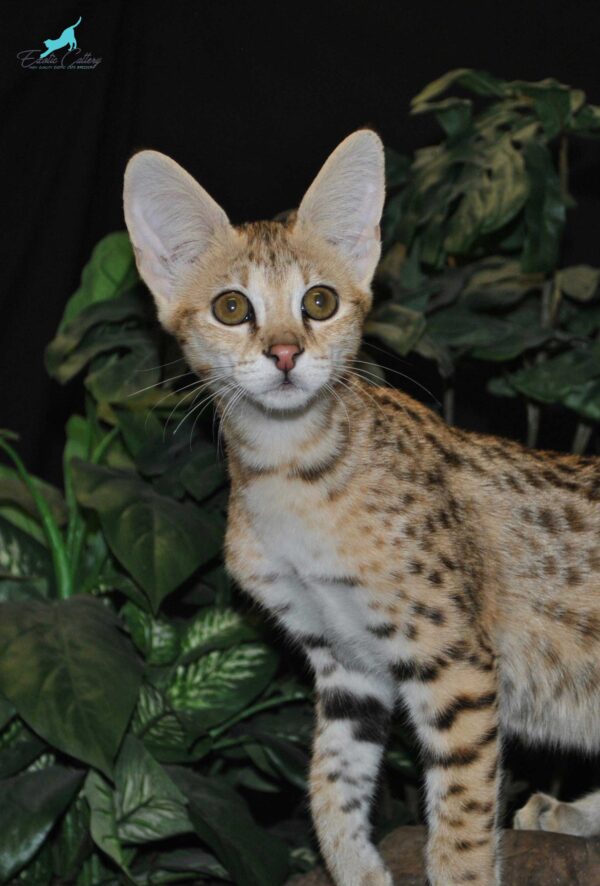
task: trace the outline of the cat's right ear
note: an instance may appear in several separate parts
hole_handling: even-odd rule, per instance
[[[134,250],[139,273],[155,297],[160,321],[167,327],[184,279],[193,264],[217,236],[231,226],[224,211],[198,183],[195,179],[173,160],[160,152],[145,150],[134,155],[129,161],[125,170],[123,198],[125,219]]]

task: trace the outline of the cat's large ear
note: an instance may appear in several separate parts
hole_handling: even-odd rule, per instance
[[[385,197],[384,145],[373,130],[363,129],[350,134],[331,154],[304,196],[298,210],[298,222],[315,230],[326,240],[337,247],[349,260],[357,280],[364,288],[369,286],[380,256],[381,249],[379,224]]]
[[[181,282],[190,266],[222,230],[231,226],[224,211],[196,181],[193,177],[173,160],[160,152],[145,150],[134,155],[128,162],[125,173],[123,198],[125,219],[135,253],[138,270],[156,299],[160,321],[167,324],[176,300]]]

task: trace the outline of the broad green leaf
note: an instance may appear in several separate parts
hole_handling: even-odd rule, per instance
[[[39,514],[33,498],[28,488],[20,478],[16,470],[8,466],[0,464],[0,503],[9,502],[16,505],[32,517],[39,519]],[[46,501],[50,508],[55,519],[60,526],[66,522],[66,508],[62,494],[57,488],[32,475],[30,475],[38,491]]]
[[[592,299],[596,292],[600,281],[600,269],[594,268],[587,265],[577,265],[558,271],[556,275],[556,282],[562,292],[568,296],[579,302],[586,302]]]
[[[85,336],[80,345],[66,354],[59,350],[57,339],[49,345],[46,354],[46,366],[48,373],[60,383],[64,384],[72,379],[89,363],[100,355],[123,350],[131,350],[146,351],[151,355],[152,341],[142,329],[132,329],[116,324],[109,324],[105,326],[92,328]]]
[[[86,778],[84,788],[84,793],[90,808],[90,831],[95,844],[115,862],[119,867],[128,872],[129,865],[134,856],[134,851],[123,847],[119,838],[116,810],[115,794],[111,786],[101,774],[91,769]]]
[[[75,879],[83,858],[88,854],[88,849],[90,825],[90,815],[89,808],[82,791],[63,816],[59,827],[52,840],[51,844],[52,866],[55,876],[65,881],[70,882]]]
[[[221,723],[240,711],[265,689],[274,675],[277,665],[277,656],[267,645],[256,643],[246,643],[236,647],[212,651],[192,663],[178,666],[171,681],[165,688],[166,695],[173,708],[187,725],[199,735],[215,725]]]
[[[405,183],[409,173],[411,163],[410,158],[397,152],[386,146],[385,149],[385,165],[386,185],[388,190],[399,186]]]
[[[493,256],[482,262],[470,276],[460,298],[468,308],[477,311],[489,309],[508,307],[521,300],[526,293],[533,289],[540,287],[543,282],[543,275],[523,274],[517,261],[497,256]]]
[[[507,94],[509,85],[504,81],[495,78],[483,71],[478,71],[471,69],[462,68],[452,70],[428,84],[411,102],[412,108],[435,98],[451,86],[456,84],[479,95],[501,97]]]
[[[168,665],[175,661],[180,652],[180,631],[176,625],[164,618],[154,617],[129,601],[123,608],[121,615],[124,619],[129,629],[134,643],[142,653],[147,664],[157,666]]]
[[[84,268],[79,289],[73,294],[67,303],[59,329],[63,329],[65,325],[89,306],[118,296],[135,286],[139,280],[132,248],[126,231],[117,231],[106,236],[95,246],[90,259]]]
[[[42,739],[29,729],[20,718],[14,718],[3,730],[0,734],[0,779],[7,778],[20,772],[34,762],[45,750],[46,746]]]
[[[445,250],[452,254],[463,254],[468,252],[478,238],[488,235],[505,226],[524,206],[529,191],[523,156],[513,145],[510,139],[505,137],[482,153],[482,167],[461,199],[457,209],[450,218],[444,243]]]
[[[85,385],[96,401],[106,401],[112,403],[126,403],[131,404],[136,394],[145,393],[144,388],[159,381],[160,377],[159,367],[155,365],[153,371],[145,373],[142,381],[140,375],[141,369],[149,364],[158,362],[158,351],[153,342],[149,339],[143,346],[137,345],[127,353],[123,354],[112,353],[103,362],[101,366],[95,367],[86,376]]]
[[[199,657],[212,650],[224,649],[241,643],[259,639],[258,631],[238,612],[229,608],[208,607],[201,612],[185,627],[181,639],[181,654],[186,662]]]
[[[202,501],[223,485],[227,479],[225,465],[219,460],[216,448],[212,445],[199,440],[195,442],[192,456],[181,470],[179,477],[187,492],[197,500]]]
[[[564,405],[573,410],[585,419],[592,422],[600,422],[600,379],[594,379],[594,380],[578,385],[573,386],[563,397],[562,401]]]
[[[533,366],[511,374],[509,378],[510,384],[522,394],[545,403],[564,402],[574,389],[600,377],[600,344],[595,344],[590,346],[569,350],[556,357],[540,362]]]
[[[0,690],[14,705],[25,721],[40,735],[60,750],[107,772],[112,771],[112,763],[136,701],[141,675],[140,663],[116,616],[97,599],[76,596],[58,603],[0,603]]]
[[[477,313],[459,304],[455,304],[437,312],[429,318],[427,329],[428,335],[445,346],[465,349],[492,345],[507,332],[503,319]]]
[[[426,323],[423,314],[395,303],[383,303],[371,313],[365,327],[365,335],[377,338],[396,353],[402,355],[408,354],[413,348],[424,331]]]
[[[288,870],[288,850],[283,842],[256,825],[241,797],[221,779],[204,777],[182,767],[173,767],[168,770],[175,782],[188,799],[190,818],[199,836],[215,853],[238,886],[279,886],[284,883]]]
[[[47,548],[47,538],[43,529],[38,520],[33,518],[28,515],[20,508],[11,504],[0,505],[0,518],[6,521],[16,527],[34,540],[43,548]]]
[[[0,697],[0,733],[11,719],[12,719],[16,712],[15,708],[8,700],[1,696]]]
[[[571,92],[569,88],[552,79],[547,79],[533,83],[521,81],[515,81],[513,86],[532,99],[535,112],[540,120],[544,129],[547,138],[552,139],[566,127],[571,115]]]
[[[420,103],[413,108],[412,113],[434,112],[440,124],[449,138],[463,134],[471,122],[472,116],[472,104],[470,100],[455,98],[449,98],[435,102]]]
[[[506,377],[502,376],[496,376],[489,380],[486,387],[487,391],[496,396],[504,396],[513,398],[517,396],[515,389],[510,384]]]
[[[17,873],[33,856],[40,848],[56,820],[72,800],[82,781],[83,773],[61,766],[54,766],[35,772],[26,772],[0,782],[0,793],[2,800],[0,807],[0,881],[5,882]]]
[[[158,493],[148,484],[132,473],[97,466],[74,460],[73,467],[76,494],[81,504],[98,512],[104,532],[114,554],[146,592],[156,612],[164,597],[190,576],[192,572],[217,554],[222,544],[222,530],[209,515],[190,503],[180,503]]]
[[[0,578],[14,578],[26,582],[37,582],[41,580],[45,584],[52,585],[53,573],[53,566],[49,551],[33,538],[21,529],[4,518],[0,517]]]
[[[171,886],[176,883],[183,882],[191,882],[198,883],[200,877],[207,877],[211,882],[215,879],[232,882],[226,870],[214,856],[203,850],[194,847],[176,849],[168,851],[148,854],[136,861],[132,868],[132,873],[138,886]]]
[[[525,272],[553,271],[558,259],[559,245],[565,222],[565,202],[562,193],[559,179],[548,148],[539,142],[531,141],[525,145],[525,160],[529,186],[529,194],[525,208],[526,237],[521,258],[521,265]]]
[[[185,797],[160,765],[135,737],[128,735],[125,739],[117,763],[115,778],[116,788],[115,796],[118,836],[121,843],[145,843],[191,832],[193,829],[186,810],[187,803]]]
[[[169,763],[190,762],[201,757],[204,753],[194,754],[190,750],[194,737],[188,733],[162,691],[149,683],[144,683],[141,689],[137,706],[134,712],[131,727],[132,731],[159,761]]]

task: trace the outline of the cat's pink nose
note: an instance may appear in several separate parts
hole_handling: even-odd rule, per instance
[[[277,368],[284,372],[288,372],[293,369],[297,355],[301,352],[301,348],[297,345],[293,344],[275,344],[270,347],[267,356],[274,357]]]

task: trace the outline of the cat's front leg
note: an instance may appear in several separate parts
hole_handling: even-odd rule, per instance
[[[310,775],[310,798],[312,815],[322,854],[337,886],[392,886],[392,878],[370,838],[370,808],[375,791],[393,703],[393,687],[386,678],[347,669],[337,662],[324,642],[321,646],[316,641],[307,651],[316,672],[317,704],[317,719]]]
[[[497,846],[497,799],[499,783],[499,750],[495,671],[490,656],[485,653],[465,655],[460,643],[445,656],[405,671],[401,691],[423,745],[426,768],[427,819],[429,834],[427,849],[427,872],[431,886],[456,886],[469,883],[473,886],[497,886],[500,880]]]

